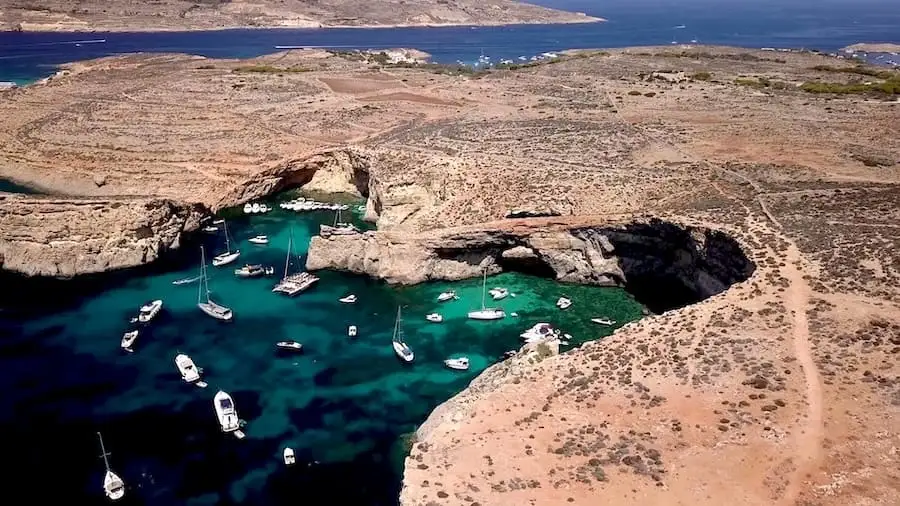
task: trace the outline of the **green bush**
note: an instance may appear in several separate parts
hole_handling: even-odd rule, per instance
[[[691,75],[691,79],[698,81],[709,81],[712,79],[712,75],[710,72],[700,71],[702,72],[697,72]]]

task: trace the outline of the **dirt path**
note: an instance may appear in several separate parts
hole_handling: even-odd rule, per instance
[[[793,314],[793,339],[794,353],[803,371],[806,387],[807,412],[804,423],[796,435],[796,469],[790,479],[784,494],[778,504],[782,506],[794,506],[803,488],[805,479],[814,472],[821,458],[824,431],[823,414],[823,401],[821,379],[812,354],[809,331],[807,312],[809,306],[810,288],[803,276],[802,267],[802,255],[792,243],[788,249],[785,259],[786,266],[781,270],[790,283],[785,300],[788,310]]]

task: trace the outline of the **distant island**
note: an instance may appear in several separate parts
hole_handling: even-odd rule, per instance
[[[886,43],[858,43],[842,48],[842,51],[849,52],[854,52],[858,51],[865,52],[883,52],[885,53],[900,52],[900,44]]]
[[[27,0],[15,2],[4,0],[0,4],[0,31],[116,32],[131,31],[182,31],[239,28],[391,27],[412,26],[489,25],[598,22],[604,19],[508,0],[493,0],[486,2],[475,0],[419,0],[412,2],[333,0],[326,2],[311,2],[300,0],[209,0],[205,1],[169,0],[146,2],[135,0],[84,0],[75,5],[65,0]]]

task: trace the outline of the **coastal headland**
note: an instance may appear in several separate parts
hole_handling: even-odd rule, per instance
[[[459,395],[441,405],[420,428],[406,463],[401,505],[627,504],[858,505],[900,503],[900,254],[900,115],[895,72],[808,53],[777,53],[733,48],[670,46],[574,52],[554,60],[485,71],[426,64],[390,64],[379,54],[289,51],[247,60],[216,60],[179,54],[125,55],[72,64],[44,83],[0,92],[0,178],[41,189],[44,195],[0,195],[0,267],[28,274],[69,276],[135,266],[151,261],[198,227],[199,216],[295,187],[361,195],[378,230],[361,234],[324,234],[309,245],[308,269],[338,268],[403,283],[469,277],[487,270],[522,270],[570,282],[623,285],[662,312],[619,329],[612,336],[557,356],[553,350],[534,350],[490,367]]]
[[[418,0],[409,2],[334,0],[311,2],[299,0],[221,0],[205,1],[165,0],[150,2],[131,0],[97,0],[79,1],[76,6],[65,0],[0,1],[0,31],[110,32],[215,30],[237,28],[389,27],[412,26],[491,25],[547,23],[580,23],[604,21],[599,18],[539,6],[512,0],[492,0],[488,2],[473,0]]]

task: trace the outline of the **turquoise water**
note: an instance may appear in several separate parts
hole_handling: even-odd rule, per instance
[[[221,268],[210,268],[213,299],[234,309],[234,322],[222,323],[205,316],[196,307],[197,285],[172,286],[172,281],[199,273],[199,255],[165,272],[127,277],[51,311],[10,306],[0,313],[0,389],[0,428],[7,451],[23,464],[2,479],[38,487],[43,477],[30,474],[35,467],[59,477],[46,498],[102,502],[102,467],[94,431],[103,431],[113,467],[128,484],[127,497],[139,504],[396,504],[404,448],[401,436],[414,430],[435,406],[464,388],[479,372],[519,345],[518,334],[538,321],[549,321],[575,337],[573,343],[601,337],[613,330],[588,322],[590,317],[607,316],[623,324],[641,317],[643,308],[622,290],[571,286],[518,274],[504,274],[488,278],[488,287],[503,286],[516,294],[496,304],[520,315],[495,322],[467,321],[465,313],[480,306],[481,279],[396,288],[364,277],[335,272],[321,272],[319,285],[291,299],[270,292],[283,267],[291,227],[301,254],[320,223],[331,223],[331,213],[299,215],[279,211],[266,215],[231,219],[229,228],[242,254],[237,263]],[[155,297],[164,299],[164,312],[139,336],[133,355],[121,351],[119,341],[137,307]],[[221,388],[232,394],[248,438],[241,441],[219,432],[211,398]],[[414,364],[403,364],[392,354],[391,333],[398,305],[403,307],[406,339],[417,355]],[[189,353],[210,385],[204,390],[182,382],[173,361],[177,352]],[[279,271],[274,278],[238,279],[231,272],[244,262],[271,264]],[[464,355],[471,359],[472,369],[462,373],[443,368],[443,359]],[[273,344],[284,339],[302,341],[305,354],[279,352]],[[280,455],[286,445],[297,451],[298,465],[285,469]],[[437,294],[452,287],[461,299],[437,304]],[[575,301],[569,310],[561,311],[553,304],[563,293]],[[271,244],[256,247],[245,240],[257,234],[268,234]],[[221,251],[222,237],[207,237],[207,250]],[[355,304],[340,304],[337,299],[352,292],[359,297]],[[441,312],[444,323],[426,322],[426,313]],[[358,338],[347,337],[347,326],[358,325]]]

